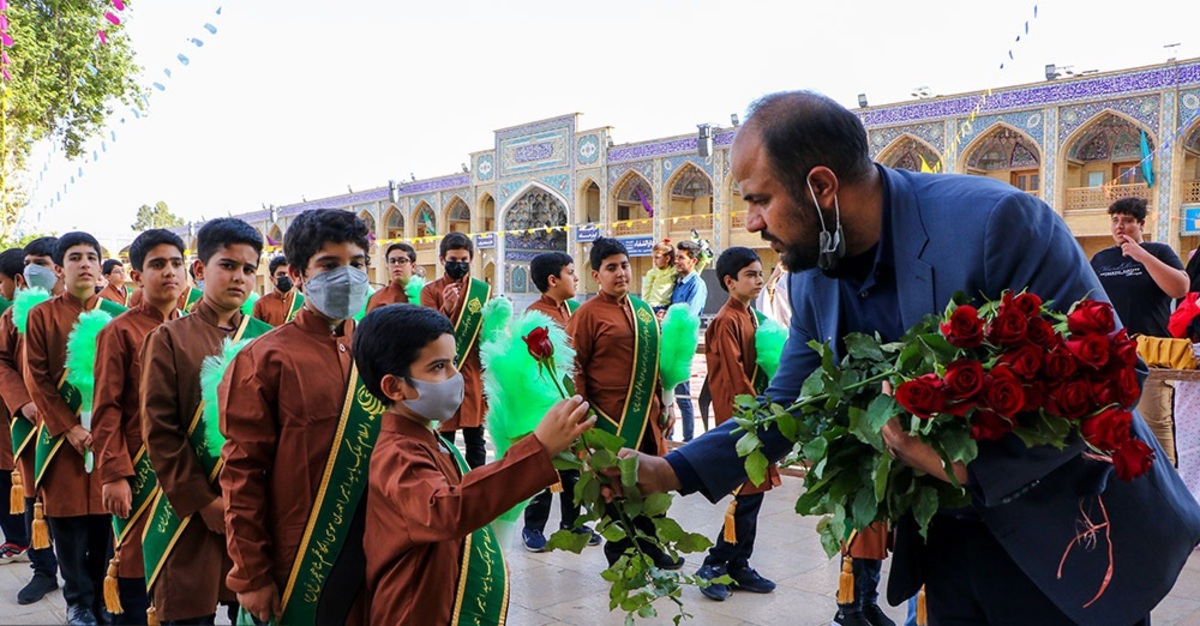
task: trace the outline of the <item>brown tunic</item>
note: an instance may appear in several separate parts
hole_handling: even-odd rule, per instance
[[[130,302],[131,296],[129,287],[125,286],[118,289],[111,284],[107,284],[98,294],[100,297],[124,306],[131,306]],[[141,299],[139,297],[139,304]]]
[[[540,442],[532,435],[514,444],[502,459],[472,470],[463,478],[453,457],[440,446],[433,430],[395,413],[385,413],[371,461],[365,537],[367,549],[367,581],[374,594],[371,609],[371,624],[449,624],[458,586],[464,538],[518,503],[557,481],[559,477]]]
[[[226,501],[227,548],[234,564],[226,583],[236,592],[251,592],[274,582],[282,595],[299,549],[335,437],[350,377],[353,321],[344,321],[335,333],[325,321],[304,307],[292,322],[253,341],[236,356],[221,387],[221,428],[227,439],[221,455],[226,460],[219,478]],[[346,544],[361,550],[361,537]],[[337,554],[327,556],[332,563]]]
[[[185,285],[182,293],[177,302],[177,306],[176,308],[182,311],[186,305],[191,289],[191,285]],[[144,295],[143,290],[139,289],[131,293],[129,304],[130,309],[141,304]]]
[[[735,397],[742,394],[757,395],[752,382],[757,367],[756,358],[754,312],[738,300],[730,298],[710,323],[705,333],[705,338],[708,385],[712,396],[716,424],[720,425],[732,417]],[[773,464],[768,466],[767,480],[759,487],[748,481],[743,485],[739,493],[744,494],[761,493],[781,484],[777,467]]]
[[[386,287],[375,292],[368,301],[367,308],[368,313],[375,309],[389,304],[404,303],[409,303],[405,285],[401,286],[393,281],[389,283]]]
[[[284,295],[274,290],[258,299],[253,306],[252,315],[256,318],[277,327],[286,323],[288,314],[293,304],[297,291],[294,287]]]
[[[543,294],[538,300],[532,303],[527,307],[526,311],[537,311],[546,315],[561,327],[566,328],[570,318],[571,314],[569,309],[565,302],[560,304],[548,295]]]
[[[567,332],[576,350],[576,366],[575,383],[577,393],[592,405],[608,415],[618,419],[622,415],[630,384],[631,366],[634,361],[635,329],[632,310],[625,298],[619,300],[602,292],[580,306],[569,320]],[[638,447],[640,451],[661,456],[666,453],[666,445],[663,435],[663,406],[661,400],[661,380],[655,379],[654,392],[647,425]]]
[[[451,419],[444,422],[439,427],[442,432],[450,432],[463,428],[483,426],[486,409],[482,391],[482,368],[479,352],[479,341],[477,340],[460,368],[464,381],[464,399],[459,409]],[[457,321],[460,310],[467,300],[470,277],[464,277],[458,303],[452,308],[447,308],[442,297],[442,290],[454,281],[444,276],[425,285],[420,294],[421,305],[436,309],[448,317],[452,323]]]
[[[160,485],[166,497],[181,519],[193,515],[220,495],[205,473],[187,438],[187,431],[201,403],[200,372],[204,358],[221,352],[223,339],[232,336],[242,317],[240,311],[233,316],[230,329],[219,328],[215,311],[202,299],[191,314],[161,325],[149,335],[144,346],[140,396],[143,436]],[[223,536],[210,532],[198,515],[185,528],[170,555],[164,562],[153,590],[153,601],[160,620],[178,620],[206,616],[214,612],[218,601],[234,600],[236,596],[225,587],[224,580],[230,566]]]
[[[64,375],[68,336],[80,314],[98,304],[99,295],[92,294],[85,303],[65,292],[29,310],[25,343],[25,361],[23,370],[26,387],[39,412],[40,420],[54,438],[80,423],[80,416],[69,408],[58,392],[58,384]],[[99,476],[87,473],[84,468],[84,458],[65,440],[46,469],[41,485],[46,515],[52,517],[70,517],[88,515],[105,515],[101,500],[101,483]]]
[[[131,478],[135,475],[133,460],[143,442],[141,419],[139,412],[139,383],[141,376],[141,354],[145,338],[158,326],[166,321],[158,309],[144,303],[112,319],[98,335],[95,371],[95,388],[93,412],[93,438],[99,476],[102,485]],[[119,577],[138,578],[145,576],[141,543],[142,530],[149,515],[148,509],[131,529],[118,554],[120,563],[118,573]],[[178,318],[178,309],[172,312],[171,319]]]
[[[11,307],[0,315],[0,398],[3,402],[7,424],[11,424],[11,419],[18,414],[22,408],[31,402],[22,373],[24,338],[18,331],[13,320],[13,308]],[[12,461],[11,431],[5,437],[9,444],[4,450],[0,450],[0,463],[8,462],[8,465],[0,467],[10,471],[19,465],[22,482],[27,496],[32,497],[34,493],[34,445],[30,442],[20,459]]]

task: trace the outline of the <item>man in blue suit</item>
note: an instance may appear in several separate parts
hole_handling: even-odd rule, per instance
[[[830,99],[808,92],[771,94],[754,104],[732,147],[733,174],[749,207],[747,227],[772,243],[792,272],[790,288],[793,319],[782,362],[766,396],[788,405],[821,359],[806,343],[816,338],[841,352],[841,338],[850,332],[879,332],[885,340],[894,340],[926,315],[940,313],[956,291],[997,300],[1005,289],[1028,290],[1063,308],[1084,297],[1106,298],[1082,251],[1056,213],[1038,199],[1002,183],[982,177],[918,174],[888,169],[870,161],[865,131],[857,117]],[[1149,611],[1168,593],[1200,537],[1200,511],[1140,416],[1134,415],[1134,435],[1152,447],[1158,459],[1149,474],[1128,483],[1114,479],[1112,465],[1085,455],[1081,442],[1060,451],[1049,447],[1026,448],[1016,436],[980,445],[976,461],[953,469],[975,498],[973,507],[936,514],[927,542],[918,537],[912,517],[898,521],[887,599],[895,606],[926,585],[930,622],[936,626],[976,624],[1077,624],[1126,626],[1148,622]],[[644,492],[701,492],[715,503],[747,478],[728,423],[663,458],[640,457],[640,482]],[[945,476],[935,452],[901,431],[893,421],[883,435],[898,459],[935,476]],[[772,429],[762,436],[768,458],[780,459],[792,444]]]

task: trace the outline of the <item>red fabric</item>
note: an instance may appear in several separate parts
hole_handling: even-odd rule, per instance
[[[1184,299],[1177,307],[1176,311],[1171,315],[1168,325],[1168,330],[1172,337],[1179,338],[1189,338],[1187,332],[1188,327],[1196,316],[1200,314],[1200,305],[1197,304],[1197,299],[1200,293],[1196,292],[1191,292],[1186,295]]]

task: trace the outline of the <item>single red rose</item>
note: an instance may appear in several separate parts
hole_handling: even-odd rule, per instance
[[[1096,415],[1085,419],[1081,424],[1081,434],[1088,443],[1100,450],[1110,452],[1118,449],[1130,439],[1130,431],[1132,420],[1132,414],[1127,410],[1120,408],[1108,408]]]
[[[1075,338],[1064,341],[1064,347],[1078,360],[1081,365],[1094,369],[1099,369],[1107,363],[1110,355],[1109,341],[1106,335],[1090,334],[1079,338]]]
[[[1145,443],[1136,439],[1129,439],[1117,451],[1112,454],[1112,460],[1118,478],[1125,481],[1129,481],[1140,477],[1149,471],[1155,458],[1153,450]]]
[[[1048,391],[1045,384],[1040,381],[1033,381],[1023,386],[1025,402],[1021,412],[1031,412],[1036,411],[1044,407],[1046,403]]]
[[[921,419],[931,419],[933,415],[942,411],[946,404],[946,394],[944,382],[935,374],[929,373],[903,383],[896,389],[895,399],[909,412]]]
[[[1078,303],[1068,315],[1068,327],[1072,335],[1103,334],[1107,335],[1115,330],[1115,321],[1112,307],[1109,303],[1093,300],[1083,300]]]
[[[1110,342],[1111,358],[1118,360],[1127,365],[1132,366],[1136,365],[1138,356],[1137,351],[1137,344],[1136,340],[1130,339],[1126,329],[1122,328],[1111,337]]]
[[[1121,404],[1118,399],[1117,389],[1110,381],[1103,378],[1089,380],[1090,393],[1095,406],[1107,406],[1113,404]]]
[[[982,365],[979,361],[971,359],[960,359],[948,365],[944,377],[946,395],[949,399],[960,400],[971,398],[983,388],[984,376]]]
[[[1043,364],[1043,374],[1051,383],[1067,379],[1073,375],[1078,368],[1076,359],[1063,345],[1055,347],[1044,359]]]
[[[1008,346],[1023,342],[1026,337],[1027,322],[1026,317],[1016,310],[1008,310],[998,313],[987,326],[987,340],[995,345]]]
[[[985,384],[984,398],[987,407],[999,414],[1006,417],[1013,417],[1024,408],[1025,402],[1024,390],[1021,381],[1010,371],[1004,367],[998,366],[992,370]]]
[[[533,358],[538,361],[543,361],[554,357],[554,346],[549,337],[548,327],[537,327],[532,330],[523,339],[527,345],[528,351]]]
[[[977,347],[982,344],[984,336],[984,322],[979,318],[977,309],[969,305],[961,305],[954,310],[948,321],[943,322],[940,327],[942,333],[949,343],[957,347],[969,349]]]
[[[1014,424],[1006,418],[992,411],[982,410],[975,413],[972,418],[970,434],[971,438],[977,441],[995,441],[1002,438],[1014,429]]]
[[[1125,407],[1132,407],[1136,405],[1141,396],[1141,387],[1138,382],[1136,372],[1133,367],[1123,367],[1118,374],[1115,385],[1115,392],[1116,402]]]
[[[1052,324],[1048,321],[1040,317],[1035,317],[1028,320],[1026,341],[1028,345],[1033,345],[1045,351],[1050,351],[1062,343],[1062,337],[1054,329]]]
[[[1039,318],[1043,302],[1040,297],[1035,294],[1029,293],[1022,293],[1014,298],[1014,305],[1017,310],[1023,313],[1029,318]]]
[[[1091,406],[1091,395],[1090,386],[1087,381],[1081,378],[1076,378],[1065,381],[1050,389],[1047,408],[1050,413],[1068,419],[1077,419],[1085,415]]]
[[[1017,348],[1008,350],[999,356],[998,363],[1008,366],[1020,378],[1027,381],[1035,378],[1041,368],[1044,351],[1032,345],[1026,344]]]

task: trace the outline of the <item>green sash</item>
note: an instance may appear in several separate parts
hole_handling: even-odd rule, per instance
[[[178,539],[195,515],[180,520],[160,486],[155,486],[150,517],[144,529],[142,539],[147,588],[152,588],[162,567]],[[220,451],[208,451],[204,437],[204,429],[199,427],[205,403],[201,400],[188,426],[188,444],[197,456],[211,483],[216,480],[221,466]],[[232,337],[233,342],[260,336],[272,330],[272,326],[249,315],[243,315],[241,324]]]
[[[181,314],[185,315],[190,313],[198,302],[202,299],[203,291],[197,288],[191,287],[188,296],[182,309]]]
[[[46,470],[64,442],[63,434],[52,438],[44,423],[37,428],[37,437],[35,450],[34,479],[35,488],[40,488]],[[59,395],[73,413],[78,417],[82,404],[81,392],[67,381],[67,372],[65,368],[57,386]],[[93,306],[93,310],[97,308],[108,313],[114,317],[126,311],[127,307],[103,298],[96,298],[97,304]]]
[[[581,305],[580,303],[572,299],[568,299],[565,303],[568,309],[568,314],[573,315]]]
[[[649,419],[659,375],[659,348],[660,336],[658,323],[651,307],[639,298],[629,295],[627,306],[632,308],[634,323],[634,362],[631,367],[630,382],[625,405],[619,420],[606,414],[597,407],[593,407],[598,415],[604,418],[597,422],[597,427],[623,438],[627,447],[637,450]]]
[[[315,623],[318,603],[327,578],[347,538],[349,528],[366,490],[370,457],[379,432],[381,415],[385,410],[384,405],[368,391],[353,366],[332,450],[325,467],[321,484],[282,597],[282,624],[297,625]]]
[[[465,625],[501,626],[505,623],[509,599],[509,587],[507,579],[507,566],[498,540],[490,524],[473,532],[464,539],[460,573],[452,613],[451,626]],[[443,441],[458,465],[460,472],[465,476],[470,469],[461,454],[451,442]]]
[[[292,294],[292,302],[286,315],[285,319],[285,323],[292,321],[296,315],[301,309],[305,301],[304,295],[297,289],[293,289]]]
[[[118,551],[137,522],[147,511],[158,489],[157,479],[147,453],[146,447],[143,443],[139,448],[133,460],[134,475],[130,480],[132,500],[129,518],[123,519],[112,515],[112,523],[116,547]]]
[[[770,378],[762,367],[756,364],[754,374],[751,382],[756,395],[762,395],[765,391],[770,382]],[[753,324],[756,330],[767,318],[764,314],[755,309],[751,309]]]
[[[32,440],[37,428],[31,422],[18,414],[13,416],[10,425],[10,429],[12,448],[14,459],[18,459]],[[13,303],[8,300],[0,297],[0,314],[7,310]]]
[[[482,311],[491,294],[491,286],[486,282],[476,279],[471,279],[468,290],[460,310],[458,318],[455,322],[454,332],[457,356],[455,366],[459,369],[475,345],[482,325]]]

